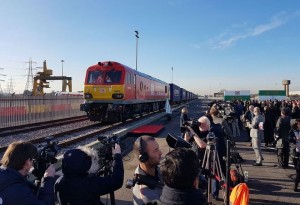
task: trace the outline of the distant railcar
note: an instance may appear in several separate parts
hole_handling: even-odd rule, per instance
[[[186,90],[184,88],[180,88],[180,98],[182,102],[186,102],[187,101]]]
[[[106,122],[117,121],[126,121],[126,119],[135,117],[137,115],[142,115],[142,113],[163,109],[165,105],[166,100],[169,99],[169,84],[117,62],[108,61],[106,62],[100,62],[97,64],[89,67],[86,72],[84,87],[84,96],[85,102],[80,107],[81,110],[86,112],[91,121],[102,121]]]
[[[180,87],[174,84],[170,84],[170,104],[172,105],[181,103],[180,92]]]

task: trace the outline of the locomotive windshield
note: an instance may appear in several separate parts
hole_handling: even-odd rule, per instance
[[[121,79],[121,76],[122,72],[120,71],[112,70],[110,71],[106,71],[106,76],[105,83],[112,83],[116,84],[120,83]]]
[[[88,83],[90,84],[94,84],[103,83],[104,79],[104,73],[103,71],[95,70],[97,71],[93,71],[89,72],[88,79]]]
[[[121,80],[121,77],[122,71],[110,70],[108,71],[97,70],[93,71],[90,71],[88,77],[88,84],[119,84]]]

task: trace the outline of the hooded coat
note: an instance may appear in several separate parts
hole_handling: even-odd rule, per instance
[[[55,188],[55,192],[59,201],[61,205],[99,205],[99,196],[110,193],[122,187],[124,176],[124,171],[121,154],[115,154],[113,158],[112,173],[107,176],[103,177],[97,176],[95,173],[91,174],[91,168],[93,169],[97,166],[98,160],[97,153],[90,151],[87,149],[73,149],[67,151],[64,155],[62,162],[62,171],[64,175],[56,181]]]

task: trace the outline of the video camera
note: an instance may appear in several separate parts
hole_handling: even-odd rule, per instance
[[[57,141],[53,141],[53,137],[47,137],[46,139],[45,137],[45,142],[41,144],[37,147],[38,151],[37,157],[34,158],[33,163],[34,170],[33,170],[32,174],[38,178],[39,179],[41,179],[43,177],[44,173],[51,163],[52,164],[53,164],[57,162],[56,156],[59,150],[58,142]]]
[[[181,133],[188,132],[189,132],[189,129],[185,126],[188,126],[192,128],[193,130],[193,131],[197,132],[198,129],[199,131],[199,127],[201,123],[197,121],[199,120],[198,119],[194,119],[190,121],[186,121],[182,124],[184,125],[180,127]]]
[[[155,180],[145,175],[137,174],[135,174],[133,179],[128,179],[126,182],[126,188],[130,189],[135,186],[135,184],[141,185],[145,185],[151,189],[160,188],[162,189],[163,185],[162,183]]]
[[[115,145],[116,143],[119,144],[120,142],[120,137],[117,136],[117,135],[114,135],[110,136],[99,136],[97,137],[98,141],[102,143],[102,146],[98,149],[99,163],[101,165],[105,165],[106,163],[106,161],[112,161],[113,159],[112,149]]]

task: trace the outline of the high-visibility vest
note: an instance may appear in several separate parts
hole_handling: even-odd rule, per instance
[[[233,205],[248,205],[249,203],[249,190],[247,185],[245,184],[247,183],[240,183],[234,187],[230,195],[230,204]]]

